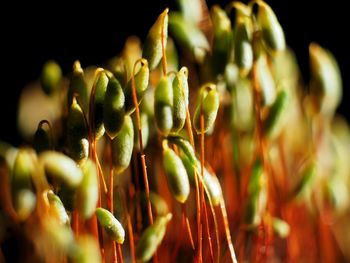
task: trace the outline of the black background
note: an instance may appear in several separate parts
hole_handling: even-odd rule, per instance
[[[119,53],[127,36],[137,35],[144,40],[149,28],[162,10],[166,7],[175,8],[174,1],[167,0],[133,1],[135,0],[121,1],[116,0],[113,2],[97,1],[90,3],[67,3],[59,1],[48,1],[44,4],[35,3],[26,4],[13,2],[1,8],[1,30],[0,47],[1,53],[0,62],[2,66],[1,72],[0,119],[0,140],[4,140],[16,145],[20,144],[21,140],[16,131],[16,116],[17,102],[20,90],[28,83],[37,79],[44,62],[49,59],[55,59],[62,67],[65,74],[69,72],[74,60],[79,59],[83,66],[94,64],[100,65],[109,58]],[[295,51],[305,80],[307,82],[309,69],[308,54],[308,46],[310,42],[314,41],[332,51],[339,63],[343,75],[344,93],[343,101],[339,112],[349,117],[346,100],[349,96],[349,87],[350,81],[348,75],[350,55],[348,13],[345,7],[336,3],[341,1],[329,1],[325,2],[314,0],[301,1],[297,0],[273,0],[267,1],[275,11],[285,31],[287,42]],[[231,1],[207,1],[209,5],[216,3],[224,6]]]

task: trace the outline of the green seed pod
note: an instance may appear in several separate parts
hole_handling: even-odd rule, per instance
[[[115,241],[119,244],[123,244],[124,242],[125,236],[125,232],[123,227],[119,221],[114,217],[114,215],[107,210],[101,207],[97,208],[95,213],[96,213],[97,218],[102,227],[103,227],[110,238]]]
[[[122,127],[124,119],[125,112],[124,107],[125,101],[125,97],[121,86],[117,79],[111,78],[108,83],[107,90],[105,95],[103,111],[103,120],[105,129],[109,137],[112,139],[115,137]]]
[[[246,76],[250,71],[252,67],[253,63],[253,50],[251,42],[252,40],[252,23],[249,17],[243,17],[237,21],[235,28],[234,55],[234,60],[240,70],[241,76]]]
[[[47,150],[51,150],[52,148],[52,143],[51,132],[51,127],[48,121],[44,120],[38,124],[38,127],[34,135],[33,144],[33,146],[37,153],[40,153]]]
[[[206,84],[200,89],[200,93],[194,115],[194,127],[198,135],[201,133],[201,124],[200,120],[201,118],[201,114],[203,114],[204,120],[204,125],[203,129],[204,133],[208,132],[213,126],[216,118],[219,107],[220,100],[219,98],[219,94],[214,84]]]
[[[170,132],[173,125],[173,91],[171,82],[168,76],[163,76],[155,90],[154,99],[154,111],[156,123],[159,131],[165,135],[166,135]]]
[[[142,56],[149,62],[149,67],[152,71],[158,65],[162,57],[162,40],[163,42],[164,48],[166,47],[168,31],[168,13],[169,9],[167,7],[160,15],[154,24],[149,31],[144,43]]]
[[[81,164],[85,162],[88,156],[89,152],[88,129],[86,125],[85,117],[83,112],[75,97],[74,97],[68,114],[67,121],[67,139],[69,156],[73,159],[78,163]]]
[[[112,161],[115,173],[119,174],[123,171],[129,166],[133,150],[134,136],[134,129],[131,117],[129,115],[125,115],[125,117],[122,128],[115,138],[113,139],[112,144]]]
[[[143,147],[146,148],[148,142],[150,130],[149,123],[149,119],[148,115],[144,112],[141,112],[140,115],[141,129],[142,135],[142,139]],[[134,134],[134,146],[139,152],[140,150],[140,146],[138,128],[136,119],[135,115],[132,119],[133,120]]]
[[[50,190],[47,192],[47,196],[49,203],[50,207],[49,209],[50,213],[53,217],[57,219],[60,224],[69,226],[70,222],[69,216],[68,215],[62,202],[58,196],[54,194],[52,190]]]
[[[167,223],[171,220],[172,214],[170,213],[165,216],[159,217],[155,220],[154,224],[149,226],[142,234],[140,238],[137,243],[135,252],[137,260],[141,262],[146,262],[150,260],[163,240],[166,230]]]
[[[198,63],[200,64],[203,63],[205,57],[209,49],[209,44],[203,32],[198,28],[196,24],[192,22],[187,20],[179,13],[174,12],[170,14],[169,21],[169,29],[175,41],[179,43],[183,47],[184,51]]]
[[[181,148],[181,149],[187,156],[192,163],[195,164],[196,160],[195,152],[192,146],[189,141],[179,136],[168,136],[167,139],[170,143],[174,144],[179,147]]]
[[[103,123],[103,112],[105,96],[109,80],[105,72],[100,72],[97,77],[95,83],[95,91],[93,109],[93,113],[94,121],[93,125],[89,124],[93,126],[93,132],[96,139],[97,140],[103,136],[105,131]]]
[[[41,153],[39,157],[39,161],[43,164],[45,171],[46,175],[54,180],[61,182],[68,187],[75,188],[81,183],[83,175],[81,169],[77,165],[74,160],[63,154],[58,152],[52,151],[47,151],[42,153]]]
[[[218,206],[223,197],[220,183],[218,179],[215,175],[210,174],[208,170],[205,167],[204,172],[204,174],[203,181],[208,191],[209,197],[213,206]]]
[[[266,56],[261,55],[257,63],[257,79],[261,90],[262,96],[262,101],[264,106],[269,106],[273,104],[276,98],[276,86],[272,74],[268,65]]]
[[[228,62],[230,58],[232,50],[233,33],[232,31],[231,22],[225,11],[221,9],[218,5],[214,5],[211,10],[211,16],[213,23],[214,34],[213,55],[212,60],[213,58],[213,64],[212,66],[216,74],[221,74],[223,73]]]
[[[147,60],[143,59],[142,58],[140,62],[141,64],[141,68],[134,78],[135,82],[136,93],[138,102],[140,104],[143,98],[144,93],[148,86],[149,80],[149,71],[148,64]],[[127,84],[125,91],[125,106],[126,114],[131,114],[135,109],[135,107],[132,92],[132,83],[131,79],[130,79]]]
[[[172,149],[165,145],[163,151],[163,164],[165,172],[169,187],[173,195],[178,202],[183,203],[187,200],[190,190],[189,179],[185,168],[181,160]]]
[[[267,116],[263,124],[263,129],[265,136],[266,136],[270,137],[274,132],[275,134],[281,117],[286,108],[287,100],[288,98],[287,93],[285,90],[281,90],[277,96],[277,97],[275,101],[271,107]]]
[[[82,168],[83,172],[83,177],[82,181],[77,190],[76,203],[77,208],[80,214],[85,220],[91,217],[95,211],[99,195],[97,170],[95,163],[88,159]]]
[[[36,197],[33,191],[32,182],[32,177],[35,171],[35,154],[31,150],[27,149],[20,149],[17,154],[14,164],[12,172],[11,185],[13,205],[16,212],[20,220],[23,221],[31,214],[35,207],[36,203]]]
[[[263,186],[263,167],[262,163],[260,159],[257,159],[253,165],[251,175],[249,179],[248,189],[248,193],[252,195],[254,194],[258,194],[261,190]]]
[[[175,46],[174,41],[173,42],[172,38],[168,37],[166,49],[167,64],[168,70],[169,72],[174,71],[178,71],[179,67],[179,62],[178,53]]]
[[[316,177],[316,166],[314,162],[309,162],[311,163],[308,163],[302,168],[301,173],[301,178],[299,182],[296,186],[292,194],[292,197],[298,198],[303,196],[310,188],[311,187],[315,177]]]
[[[202,4],[201,0],[194,0],[190,1],[184,0],[178,0],[176,1],[181,11],[181,13],[186,20],[195,23],[199,23],[201,20],[203,15],[202,14]]]
[[[177,133],[182,129],[185,123],[186,119],[186,111],[188,106],[189,94],[188,82],[187,81],[188,75],[188,71],[186,67],[183,67],[176,75],[173,81],[172,88],[173,86],[173,123],[172,132]]]
[[[75,61],[73,65],[73,71],[71,76],[70,83],[68,90],[67,98],[68,108],[70,107],[73,102],[73,98],[77,95],[74,94],[77,94],[79,102],[81,103],[82,109],[86,112],[87,112],[88,106],[88,96],[87,85],[84,76],[84,72],[79,61]]]
[[[272,224],[273,230],[277,233],[279,237],[284,238],[285,238],[289,235],[290,231],[290,227],[288,223],[281,219],[277,218],[272,218]]]
[[[272,51],[279,51],[284,50],[286,45],[285,42],[285,38],[283,30],[275,14],[271,8],[264,2],[260,0],[256,2],[259,7],[257,17],[257,21],[260,26],[262,34],[262,37],[267,48]]]
[[[69,252],[69,257],[72,263],[100,263],[102,262],[99,245],[95,239],[89,235],[79,235],[77,238],[77,242],[75,246],[73,246]]]
[[[47,95],[51,95],[56,92],[59,87],[60,82],[62,77],[62,71],[59,65],[56,61],[50,60],[45,63],[42,69],[40,80],[41,86],[43,90]]]
[[[327,50],[312,42],[309,47],[310,59],[310,67],[311,75],[310,92],[313,99],[314,104],[317,110],[328,116],[333,116],[336,109],[339,105],[341,100],[342,94],[342,82],[339,68],[337,63],[333,55]]]

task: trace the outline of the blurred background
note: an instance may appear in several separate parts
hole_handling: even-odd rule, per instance
[[[0,140],[9,142],[18,146],[22,141],[17,131],[16,120],[18,99],[21,91],[25,85],[38,79],[43,63],[49,59],[54,59],[60,64],[65,74],[69,73],[73,63],[76,59],[80,60],[83,67],[93,64],[101,65],[108,59],[120,52],[128,35],[137,35],[143,40],[152,24],[164,8],[168,6],[172,9],[177,8],[173,0],[155,0],[143,1],[127,0],[110,3],[103,1],[96,1],[92,3],[66,3],[59,1],[49,1],[39,4],[10,2],[7,7],[2,9],[5,14],[1,18],[1,41],[2,51],[1,62],[2,66],[1,75],[0,116],[1,120],[0,131]],[[328,1],[310,0],[306,1],[298,0],[267,0],[277,14],[278,18],[284,29],[288,45],[295,51],[303,75],[303,79],[307,83],[309,75],[308,46],[310,42],[314,41],[333,52],[341,68],[343,79],[343,100],[338,112],[346,116],[350,121],[350,115],[347,104],[347,99],[350,94],[349,88],[350,82],[348,71],[350,67],[350,47],[347,33],[349,32],[347,14],[347,9]],[[216,3],[223,7],[228,4],[230,0],[206,0],[209,6]]]

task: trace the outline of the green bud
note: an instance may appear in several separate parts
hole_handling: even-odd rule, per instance
[[[166,135],[170,132],[173,126],[173,91],[171,82],[168,76],[163,76],[155,90],[154,99],[154,111],[156,123],[158,130],[162,133]]]
[[[181,13],[186,20],[195,23],[199,23],[201,20],[203,15],[202,14],[202,4],[201,0],[190,0],[192,1],[184,0],[178,0],[176,1],[181,11]]]
[[[68,114],[67,121],[67,136],[68,148],[69,156],[73,159],[79,164],[84,163],[88,156],[89,152],[88,129],[86,125],[86,122],[84,114],[80,106],[77,102],[76,98],[74,97]]]
[[[141,61],[141,68],[134,78],[135,82],[135,86],[138,103],[140,104],[143,98],[144,93],[148,86],[149,80],[149,71],[148,64],[147,60],[143,59]],[[130,79],[127,84],[125,91],[125,106],[126,114],[131,114],[135,109],[135,107],[132,92],[132,83],[131,79]]]
[[[111,78],[108,83],[107,90],[105,95],[103,111],[103,120],[105,129],[109,137],[112,139],[116,136],[122,127],[124,119],[125,111],[124,107],[125,101],[125,97],[121,86],[117,79]]]
[[[263,124],[263,129],[265,136],[270,136],[275,132],[278,127],[279,121],[280,120],[282,115],[286,108],[287,100],[288,98],[287,93],[285,90],[281,90],[277,96],[276,100],[275,101],[272,105],[266,118]]]
[[[173,195],[178,202],[183,203],[187,200],[190,190],[189,181],[187,173],[185,168],[180,158],[176,154],[173,150],[165,146],[163,150],[163,164],[168,184],[169,187]]]
[[[33,144],[33,146],[37,153],[40,153],[47,150],[51,150],[52,148],[52,141],[51,134],[49,133],[53,132],[49,129],[51,129],[49,122],[45,120],[42,120],[38,125],[38,127],[34,135]]]
[[[221,9],[218,5],[214,5],[211,10],[211,16],[213,23],[214,34],[213,55],[213,64],[212,66],[216,74],[221,74],[223,73],[228,62],[230,58],[232,50],[233,33],[232,31],[231,22],[225,11]]]
[[[84,72],[79,61],[75,61],[73,65],[73,70],[70,81],[67,97],[68,108],[70,107],[73,102],[73,98],[78,95],[78,99],[81,104],[82,108],[85,112],[87,112],[88,106],[88,96],[87,85],[84,76]]]
[[[195,155],[195,152],[192,146],[188,141],[183,138],[179,136],[168,136],[167,139],[170,143],[174,144],[180,148],[185,154],[192,164],[195,165],[197,159]]]
[[[149,67],[152,71],[157,66],[162,58],[162,40],[165,48],[166,47],[168,31],[168,13],[169,9],[167,7],[160,15],[154,24],[151,28],[146,38],[144,43],[142,56],[149,62]]]
[[[45,63],[42,69],[41,75],[40,78],[41,86],[43,90],[47,95],[51,95],[56,92],[59,87],[60,82],[62,77],[62,71],[59,65],[56,61],[50,60]]]
[[[172,12],[169,18],[169,29],[175,41],[179,43],[187,54],[191,57],[198,63],[202,63],[209,49],[209,44],[203,32],[198,28],[196,24],[192,22],[187,20],[179,13]]]
[[[213,126],[216,119],[220,101],[218,92],[215,85],[210,83],[204,85],[200,90],[199,99],[198,99],[194,115],[194,127],[198,135],[201,133],[201,123],[200,121],[202,113],[204,118],[204,123],[203,132],[205,133],[209,131]]]
[[[93,132],[95,136],[96,140],[97,140],[103,136],[105,132],[103,121],[103,113],[105,96],[109,80],[105,72],[100,72],[97,76],[96,80],[95,81],[95,91],[93,109],[93,114],[94,120],[93,119],[93,124],[89,124],[93,126]]]
[[[82,181],[77,190],[76,203],[77,208],[80,214],[85,220],[91,217],[95,211],[99,195],[98,182],[98,178],[97,171],[95,163],[88,159],[82,168],[83,173],[83,177]]]
[[[186,119],[186,112],[188,105],[189,91],[187,79],[188,75],[188,71],[186,67],[183,67],[176,75],[173,81],[172,88],[173,86],[173,123],[172,132],[178,133],[183,127],[185,123]]]
[[[115,172],[118,174],[125,170],[129,166],[133,150],[134,136],[134,129],[131,117],[129,115],[125,115],[125,119],[124,120],[123,125],[120,131],[112,141],[112,161]]]
[[[279,51],[284,50],[286,45],[285,42],[285,38],[283,30],[275,14],[271,8],[265,2],[261,1],[256,1],[259,7],[257,17],[257,21],[260,26],[262,34],[262,37],[267,48],[272,51]]]
[[[252,38],[252,23],[249,17],[245,17],[238,20],[235,27],[234,56],[234,60],[238,67],[242,76],[246,76],[250,71],[252,67],[253,63],[253,50],[251,42]]]
[[[39,157],[39,161],[43,164],[45,171],[46,175],[54,180],[61,182],[68,187],[75,188],[81,183],[83,175],[82,172],[75,162],[74,160],[63,154],[58,152],[52,151],[47,151],[42,153],[41,153]]]
[[[317,110],[329,116],[332,116],[339,105],[341,101],[342,93],[342,82],[339,68],[337,63],[333,55],[327,50],[312,42],[309,47],[310,59],[311,81],[310,86],[310,90],[313,101]]]
[[[58,196],[54,194],[52,190],[50,190],[47,192],[47,196],[49,203],[50,207],[49,209],[50,213],[53,217],[57,219],[60,224],[69,226],[70,222],[70,221],[69,217],[61,200]]]
[[[166,230],[167,223],[171,220],[172,214],[169,213],[165,216],[159,217],[155,220],[154,224],[149,226],[142,234],[140,238],[137,243],[135,252],[137,260],[141,262],[146,262],[150,260],[163,240]]]
[[[102,227],[103,227],[110,238],[115,241],[119,244],[123,244],[124,243],[125,235],[125,231],[123,227],[119,221],[114,217],[114,215],[107,210],[101,207],[97,208],[95,213],[96,213],[97,218]]]
[[[288,236],[290,232],[290,227],[288,223],[281,219],[277,218],[272,218],[272,224],[273,230],[277,233],[279,237],[284,238],[288,237]]]
[[[35,172],[35,165],[36,157],[33,151],[29,149],[20,149],[17,154],[12,171],[11,184],[12,195],[13,205],[16,212],[18,216],[21,221],[27,219],[34,209],[36,204],[36,197],[33,191],[32,181],[32,177]]]

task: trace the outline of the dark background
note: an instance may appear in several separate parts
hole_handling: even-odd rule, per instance
[[[40,3],[32,4],[11,3],[6,7],[2,7],[0,48],[2,69],[0,74],[1,78],[0,113],[1,111],[0,140],[4,140],[16,145],[21,144],[21,139],[16,131],[16,116],[17,102],[20,91],[26,84],[37,79],[40,73],[43,63],[49,59],[55,59],[62,67],[65,74],[69,72],[74,60],[79,59],[83,66],[94,64],[100,65],[109,58],[117,54],[121,49],[127,36],[132,35],[138,35],[141,39],[145,38],[149,28],[163,9],[167,6],[175,8],[174,1],[167,0],[133,1],[135,0],[120,1],[116,0],[112,3],[101,1],[96,1],[92,3],[68,3],[48,0],[46,4]],[[346,100],[349,96],[349,87],[350,81],[347,72],[350,68],[349,27],[347,9],[340,5],[332,4],[337,2],[311,0],[305,1],[289,0],[268,1],[276,13],[285,31],[287,42],[295,51],[305,80],[307,81],[309,68],[308,59],[308,46],[310,42],[314,41],[332,51],[339,63],[343,75],[344,93],[343,101],[339,111],[349,118]],[[218,3],[223,7],[231,1],[217,1],[207,0],[208,4]]]

